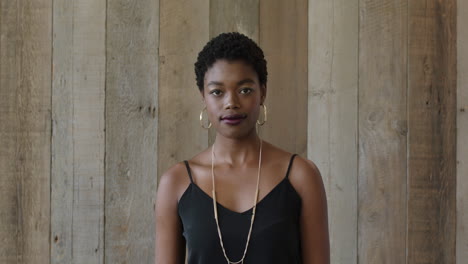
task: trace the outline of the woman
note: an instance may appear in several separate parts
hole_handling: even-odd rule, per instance
[[[214,144],[188,160],[175,164],[161,176],[156,201],[156,264],[184,263],[186,245],[188,250],[188,264],[244,263],[249,264],[293,264],[297,263],[320,264],[329,263],[329,245],[326,198],[320,172],[312,161],[281,149],[259,138],[255,127],[264,123],[267,117],[265,102],[267,90],[267,76],[266,63],[262,50],[249,38],[239,33],[223,33],[208,42],[199,55],[195,67],[196,79],[205,108],[209,121],[201,124],[206,128],[213,127],[217,132]],[[261,110],[264,117],[259,119]]]

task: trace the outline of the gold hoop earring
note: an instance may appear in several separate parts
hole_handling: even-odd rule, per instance
[[[262,123],[260,123],[257,119],[257,124],[261,126],[267,121],[267,111],[266,106],[265,104],[261,104],[262,107],[263,105],[264,113],[264,119]]]
[[[206,105],[202,110],[200,114],[200,123],[201,127],[205,129],[209,129],[211,126],[211,122],[208,121],[209,124],[208,127],[206,127],[204,126],[202,121],[203,119],[203,112],[206,108]]]

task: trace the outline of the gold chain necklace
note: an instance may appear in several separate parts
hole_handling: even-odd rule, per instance
[[[250,228],[248,233],[247,240],[243,256],[238,262],[230,261],[227,256],[226,251],[224,247],[221,233],[218,220],[217,206],[216,197],[215,187],[214,174],[214,143],[212,149],[212,185],[213,187],[212,192],[213,200],[214,214],[218,233],[221,246],[224,256],[226,259],[228,264],[243,264],[244,258],[245,258],[250,239],[251,234],[254,221],[255,217],[256,207],[258,200],[259,187],[260,171],[261,166],[262,148],[262,141],[260,138],[259,166],[258,167],[257,185],[255,195],[255,199],[251,219]]]

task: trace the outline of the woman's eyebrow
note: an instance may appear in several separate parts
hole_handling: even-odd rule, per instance
[[[219,86],[223,86],[223,84],[224,83],[215,81],[211,81],[206,85],[208,86],[212,85]]]
[[[239,86],[247,83],[255,83],[252,79],[248,78],[243,80],[242,80],[238,82],[238,84]]]
[[[250,79],[251,78],[247,78],[243,80],[242,80],[237,83],[238,86],[240,86],[244,84],[251,83],[255,83],[254,80]],[[213,85],[217,86],[221,86],[225,85],[221,82],[217,81],[211,81],[206,85],[209,86]]]

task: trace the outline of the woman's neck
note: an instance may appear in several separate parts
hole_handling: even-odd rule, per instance
[[[246,164],[252,162],[258,163],[260,143],[260,138],[256,133],[252,133],[251,136],[246,137],[241,139],[237,139],[227,138],[217,134],[214,144],[214,151],[215,159],[216,163],[228,164],[229,166],[238,167]]]

